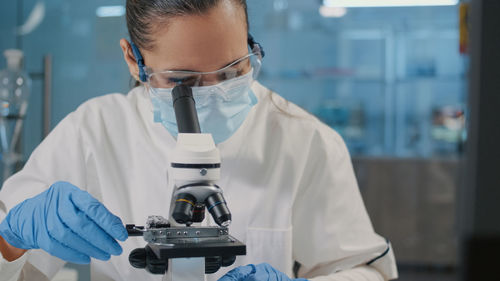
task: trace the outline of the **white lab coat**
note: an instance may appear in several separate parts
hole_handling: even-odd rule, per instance
[[[207,280],[215,280],[234,266],[265,262],[293,277],[294,260],[301,264],[299,274],[308,278],[329,274],[364,264],[386,252],[386,254],[370,265],[387,279],[397,278],[394,256],[385,239],[375,234],[361,198],[346,147],[340,136],[330,128],[306,112],[255,82],[252,88],[258,99],[258,104],[254,106],[243,124],[231,138],[218,145],[222,159],[221,178],[220,182],[233,217],[230,233],[247,244],[247,256],[237,258],[235,265],[210,276]],[[148,215],[167,215],[172,191],[168,183],[168,167],[175,140],[160,123],[154,123],[151,103],[144,87],[136,87],[128,95],[112,94],[89,100],[61,121],[33,153],[22,171],[8,179],[0,192],[0,219],[16,204],[43,191],[56,181],[67,181],[89,192],[126,223],[143,225]],[[132,250],[146,245],[142,238],[132,237],[121,244],[124,250],[122,256],[114,256],[107,262],[92,260],[91,265],[92,280],[161,280],[161,276],[156,276],[130,266],[127,256]],[[31,250],[17,263],[24,263],[24,277],[41,272],[50,278],[61,268],[64,262],[40,250]],[[1,264],[6,268],[16,269],[4,260],[0,262],[0,276],[8,270],[2,272]]]

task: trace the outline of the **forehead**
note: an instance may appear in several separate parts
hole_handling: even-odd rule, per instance
[[[247,31],[246,20],[243,9],[237,5],[232,4],[232,1],[221,1],[221,4],[204,14],[180,16],[169,19],[166,24],[160,24],[153,28],[154,46],[152,50],[144,52],[145,64],[157,71],[168,69],[172,70],[214,71],[243,56],[247,53]]]

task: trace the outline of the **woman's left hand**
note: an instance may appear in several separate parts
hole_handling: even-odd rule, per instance
[[[277,270],[270,265],[266,263],[256,265],[250,264],[245,266],[241,266],[234,269],[230,271],[225,275],[217,281],[293,281],[308,281],[302,278],[296,279],[292,279],[287,276],[283,273]]]

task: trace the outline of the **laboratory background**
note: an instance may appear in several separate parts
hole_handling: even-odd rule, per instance
[[[499,73],[498,36],[500,1],[482,0],[248,0],[251,33],[262,45],[266,53],[259,79],[261,83],[308,111],[341,134],[350,151],[360,190],[376,231],[392,242],[402,281],[433,280],[482,280],[466,278],[477,269],[470,258],[485,248],[498,250],[498,208],[495,204],[500,183],[493,169],[500,170],[498,150],[500,123],[495,112],[499,107],[495,76]],[[11,69],[23,69],[11,82],[20,84],[13,97],[6,89],[9,85],[0,85],[0,144],[1,154],[0,177],[2,181],[21,168],[33,150],[59,121],[88,99],[109,93],[128,93],[134,82],[122,57],[119,40],[128,37],[125,21],[125,0],[16,0],[1,2],[0,7],[0,69],[5,77],[14,77]],[[55,280],[89,280],[88,266],[68,264]],[[486,232],[489,242],[480,239]]]

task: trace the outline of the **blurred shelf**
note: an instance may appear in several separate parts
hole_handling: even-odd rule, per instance
[[[412,77],[396,79],[385,79],[378,77],[370,77],[348,76],[310,76],[306,75],[288,76],[284,76],[275,75],[271,76],[263,74],[261,74],[258,80],[265,81],[290,81],[303,82],[309,80],[341,81],[368,83],[395,84],[408,83],[431,82],[449,82],[453,83],[460,82],[466,82],[466,77],[458,76],[449,76],[419,77]]]

